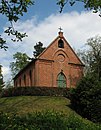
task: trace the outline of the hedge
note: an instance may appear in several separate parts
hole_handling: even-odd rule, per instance
[[[23,116],[19,116],[14,114],[12,115],[8,115],[10,114],[0,112],[0,119],[3,119],[1,120],[0,121],[0,130],[101,130],[101,126],[99,125],[97,125],[91,122],[86,121],[85,123],[82,119],[82,118],[79,117],[74,115],[75,114],[72,114],[68,117],[67,118],[61,113],[49,111],[45,111],[47,112],[38,112],[30,114],[25,115]]]
[[[69,97],[69,89],[65,88],[61,88],[51,87],[12,87],[14,88],[5,89],[2,91],[1,96],[1,97],[5,97],[18,96],[22,96],[20,95],[27,96],[62,96]]]

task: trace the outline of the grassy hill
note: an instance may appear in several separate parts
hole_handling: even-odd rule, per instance
[[[14,113],[22,115],[23,114],[36,112],[37,110],[37,112],[40,111],[44,111],[46,110],[62,112],[67,115],[73,112],[68,106],[70,105],[70,100],[64,97],[50,97],[46,96],[48,97],[42,96],[19,96],[17,97],[11,97],[1,98],[0,101],[0,111],[2,111],[8,113]]]
[[[101,127],[85,119],[84,119],[69,107],[70,105],[70,100],[64,97],[58,97],[34,96],[20,96],[16,97],[12,97],[0,98],[0,112],[2,112],[6,113],[4,116],[7,114],[11,115],[15,115],[14,114],[22,117],[30,113],[30,115],[33,115],[33,113],[38,112],[42,112],[49,111],[61,113],[64,115],[63,118],[66,119],[66,126],[68,123],[68,128],[71,130],[75,130],[74,129],[71,129],[72,125],[76,130],[82,130],[80,129],[81,127],[85,129],[81,129],[84,130],[101,130]],[[55,125],[60,126],[56,123],[58,123],[61,124],[57,121],[64,121],[62,120],[60,115],[58,116],[53,114],[51,118],[49,113],[47,116],[46,114],[42,115],[44,114],[40,115],[33,116],[35,122],[34,123],[35,127],[38,126],[36,127],[40,128],[38,127],[43,128],[44,124],[42,124],[43,120],[44,120],[46,126],[48,122],[48,124],[51,127],[57,127],[55,126],[54,126],[54,122],[55,120]],[[12,122],[13,118],[11,119],[10,120],[6,115],[5,119],[4,117],[5,124],[7,124],[8,123],[8,125],[4,127],[9,127],[9,123],[8,122],[11,121],[9,122],[15,123],[14,122]],[[22,125],[16,124],[17,123],[21,120],[22,123],[22,119],[15,118],[18,120],[15,124],[12,125],[12,129],[14,129],[15,125],[17,129],[18,130],[18,127],[22,127]],[[28,125],[32,117],[26,117],[28,118],[24,118],[24,119],[28,121]],[[33,126],[31,122],[30,125],[23,126],[24,127],[30,127],[31,125],[31,129],[34,130],[34,128],[32,129]],[[6,116],[7,118],[8,121],[5,121],[5,120]],[[53,126],[51,123],[49,122],[53,121]],[[47,130],[47,128],[46,128],[42,130]],[[38,118],[38,119],[36,118],[37,116]],[[23,130],[22,128],[20,129]],[[11,130],[11,128],[9,129]],[[39,128],[38,130],[40,130]],[[63,130],[65,130],[64,128]],[[2,125],[2,122],[1,123]],[[39,126],[40,125],[42,126]],[[77,129],[76,128],[77,126]]]

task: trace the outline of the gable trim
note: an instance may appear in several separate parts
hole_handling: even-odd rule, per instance
[[[72,65],[85,67],[85,65],[83,64],[78,64],[69,62],[68,64]]]
[[[37,58],[40,58],[44,53],[45,52],[49,49],[47,48],[51,48],[49,47],[59,38],[61,37],[59,36],[58,36],[55,38],[56,39],[52,41],[47,47]]]
[[[64,37],[63,38],[64,40],[70,48],[71,50],[80,62],[82,66],[83,65],[84,65],[82,62],[73,49]]]
[[[72,48],[68,42],[63,35],[62,38],[60,35],[56,37],[55,40],[52,41],[48,46],[37,58],[38,59],[45,53],[52,44],[54,44],[55,41],[59,39],[59,38],[64,40],[69,47],[73,53],[77,58],[81,64],[82,65],[84,65],[80,59]]]

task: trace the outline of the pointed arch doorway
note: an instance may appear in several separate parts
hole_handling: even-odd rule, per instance
[[[65,76],[62,72],[58,74],[57,81],[57,87],[64,88],[66,88],[66,77]]]

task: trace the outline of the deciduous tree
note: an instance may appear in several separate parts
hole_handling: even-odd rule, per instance
[[[7,35],[8,33],[8,36],[12,35],[16,38],[10,40],[13,40],[15,43],[15,41],[19,42],[17,41],[22,41],[22,40],[26,35],[27,37],[26,33],[22,33],[17,30],[15,30],[14,26],[13,28],[13,23],[18,21],[19,20],[21,16],[23,16],[24,13],[27,13],[28,7],[30,7],[34,2],[31,0],[1,0],[0,3],[0,14],[5,15],[7,19],[7,21],[9,21],[11,25],[12,26],[10,26],[4,31]],[[7,47],[6,42],[0,35],[0,46],[1,50],[3,47],[6,51]]]
[[[60,5],[60,14],[62,12],[65,5],[69,3],[72,7],[74,4],[78,2],[82,2],[84,4],[84,8],[86,8],[88,10],[93,10],[94,14],[95,13],[99,12],[99,16],[101,16],[101,0],[58,0],[57,4]]]
[[[35,51],[33,51],[34,57],[36,58],[39,54],[43,52],[43,50],[47,47],[43,47],[43,43],[39,42],[35,44],[37,45],[34,46]]]
[[[93,37],[89,39],[88,39],[86,44],[88,47],[88,49],[84,51],[79,51],[79,55],[84,63],[86,67],[86,73],[87,75],[90,74],[95,76],[97,78],[95,79],[101,80],[101,36],[97,36]]]
[[[29,58],[30,59],[28,55],[25,53],[18,52],[14,54],[13,57],[13,58],[15,61],[10,63],[10,68],[12,73],[12,77],[13,77],[22,69],[26,66],[26,64],[30,63],[29,62]]]

